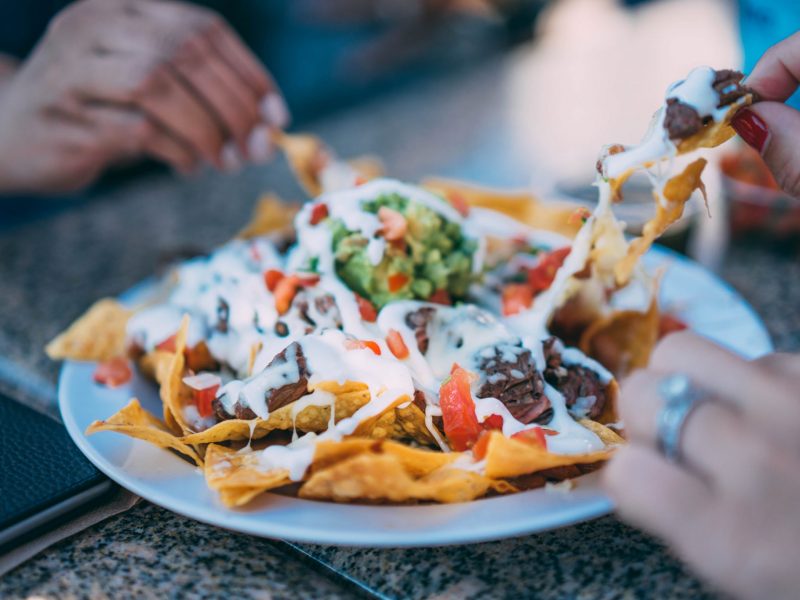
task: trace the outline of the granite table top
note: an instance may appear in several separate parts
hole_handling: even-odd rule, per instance
[[[0,597],[175,597],[308,598],[368,595],[387,597],[460,598],[529,596],[552,598],[702,597],[710,594],[659,542],[611,517],[533,536],[461,547],[408,550],[376,550],[289,544],[232,533],[192,521],[142,501],[127,513],[112,518],[54,546],[7,574],[0,582]],[[57,365],[46,360],[42,345],[100,296],[117,294],[152,274],[162,257],[189,247],[208,249],[230,237],[247,218],[255,198],[267,189],[293,200],[302,196],[281,159],[268,167],[250,168],[236,175],[205,173],[184,181],[165,173],[154,173],[93,193],[88,201],[0,232],[0,383],[42,410],[54,414]],[[486,111],[499,92],[497,64],[449,80],[429,83],[312,126],[344,156],[370,152],[382,156],[392,175],[413,180],[430,173],[456,173],[463,164],[480,165],[475,149],[492,149],[486,164],[497,164],[499,126]],[[736,247],[729,251],[720,272],[762,315],[780,350],[800,348],[800,320],[796,308],[800,299],[800,266],[794,258],[760,248]],[[471,174],[481,180],[480,168]]]

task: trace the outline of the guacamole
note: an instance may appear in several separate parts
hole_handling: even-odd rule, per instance
[[[374,264],[374,256],[367,250],[370,242],[361,232],[348,230],[340,219],[331,219],[328,225],[333,229],[333,247],[336,273],[350,288],[379,308],[394,300],[409,299],[429,300],[433,297],[439,301],[448,298],[454,301],[464,298],[473,279],[472,270],[473,255],[477,247],[477,242],[464,236],[460,224],[449,221],[430,208],[396,193],[388,193],[361,204],[362,210],[374,214],[402,215],[403,237],[384,242],[383,255],[378,264]]]

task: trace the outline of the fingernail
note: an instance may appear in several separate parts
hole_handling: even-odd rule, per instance
[[[745,142],[760,153],[765,149],[770,133],[767,125],[756,113],[748,109],[741,109],[732,119],[731,124],[734,129]]]
[[[230,141],[224,145],[220,154],[220,160],[223,169],[227,172],[234,172],[240,170],[243,166],[244,163],[234,142]]]
[[[284,128],[288,125],[290,118],[288,109],[282,97],[274,93],[270,93],[261,100],[260,107],[261,113],[264,119],[271,124],[280,128]]]
[[[253,162],[258,164],[267,162],[271,157],[273,153],[273,146],[269,128],[265,125],[257,125],[251,132],[248,137],[247,144],[247,150],[249,159]]]

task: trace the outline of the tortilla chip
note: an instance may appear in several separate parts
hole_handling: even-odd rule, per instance
[[[626,442],[624,438],[601,422],[590,420],[592,419],[580,419],[579,423],[597,435],[605,445],[607,447],[625,444]]]
[[[677,147],[679,154],[685,154],[701,148],[713,148],[720,145],[729,139],[733,137],[736,133],[730,124],[735,114],[741,109],[752,104],[754,97],[752,93],[744,96],[738,101],[731,106],[721,121],[712,121],[704,125],[702,129],[690,137],[678,142]]]
[[[220,500],[228,507],[242,506],[264,491],[282,486],[291,483],[288,471],[284,469],[263,470],[258,463],[258,455],[252,452],[242,453],[214,444],[207,447],[204,473],[207,485],[220,493]]]
[[[394,431],[391,437],[395,439],[401,439],[407,437],[421,444],[430,445],[437,445],[436,439],[428,428],[425,419],[425,412],[412,402],[406,406],[396,408],[396,418]],[[440,439],[445,438],[440,432]]]
[[[304,432],[322,432],[328,428],[330,421],[330,406],[305,406],[300,412],[294,413],[295,408],[293,403],[272,412],[266,420],[258,418],[250,420],[234,419],[223,421],[203,431],[189,433],[182,438],[185,443],[198,444],[255,439],[259,439],[274,430],[296,430]],[[329,391],[335,394],[335,413],[334,418],[336,422],[351,416],[360,408],[369,402],[370,396],[366,386],[362,384],[341,385],[334,382],[326,382],[315,387]]]
[[[133,398],[125,407],[104,421],[94,421],[86,430],[86,435],[90,435],[100,431],[115,431],[153,444],[159,447],[171,449],[190,459],[198,466],[203,466],[203,461],[194,449],[183,442],[171,432],[167,428],[166,424],[143,409],[137,399]]]
[[[475,473],[452,470],[436,479],[428,477],[417,479],[412,478],[395,458],[389,455],[363,454],[348,459],[330,468],[314,474],[299,490],[300,497],[341,502],[363,501],[404,502],[415,500],[435,500],[443,502],[467,501],[484,495],[491,485],[491,481]]]
[[[190,318],[189,315],[184,315],[179,329],[175,336],[175,352],[171,354],[171,359],[161,376],[160,383],[160,395],[163,407],[164,419],[168,424],[176,424],[183,434],[190,434],[193,430],[184,417],[183,407],[187,404],[192,402],[192,390],[182,382],[184,374],[186,361],[184,352],[186,348],[186,340]]]
[[[126,326],[132,312],[116,300],[105,297],[93,304],[89,310],[47,345],[45,349],[48,356],[54,360],[69,360],[102,361],[126,355]]]
[[[596,359],[618,377],[623,377],[636,369],[646,367],[653,349],[658,341],[660,314],[655,296],[651,302],[649,309],[645,312],[630,310],[616,311],[591,323],[583,333],[580,340],[579,347],[584,353]],[[614,421],[613,416],[608,422]]]
[[[626,256],[616,265],[615,270],[616,279],[619,286],[623,286],[629,281],[634,270],[640,259],[652,245],[655,240],[666,231],[669,226],[681,218],[686,203],[690,198],[695,189],[701,189],[704,193],[704,188],[701,178],[701,174],[707,162],[704,158],[700,158],[688,165],[682,173],[671,178],[664,187],[663,194],[666,206],[656,197],[656,216],[645,224],[641,237],[637,238],[631,242]]]
[[[421,184],[424,188],[448,199],[453,196],[458,196],[470,205],[495,210],[515,219],[530,227],[551,231],[573,238],[581,227],[581,222],[571,217],[580,205],[567,202],[544,202],[525,191],[513,191],[497,190],[454,180],[439,178],[427,178]]]
[[[487,444],[486,457],[486,476],[495,479],[514,477],[533,473],[547,469],[569,465],[584,464],[590,464],[609,458],[613,449],[608,449],[590,453],[574,455],[561,455],[552,453],[534,444],[505,437],[501,432],[493,431]]]
[[[292,170],[301,186],[311,198],[315,198],[323,192],[320,179],[320,172],[330,154],[325,145],[318,137],[308,134],[290,134],[280,131],[275,131],[273,138],[277,146],[282,149]]]
[[[259,199],[255,206],[249,223],[237,234],[236,238],[248,239],[288,230],[292,227],[294,217],[298,211],[298,206],[284,202],[279,196],[272,194],[266,194]]]

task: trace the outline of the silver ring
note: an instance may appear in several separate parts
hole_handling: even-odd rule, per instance
[[[663,400],[663,405],[659,414],[657,425],[658,447],[661,453],[670,461],[679,464],[683,463],[683,457],[681,451],[681,439],[687,418],[699,404],[708,399],[707,395],[693,385],[689,377],[683,374],[673,374],[659,381],[658,390],[659,394]]]

